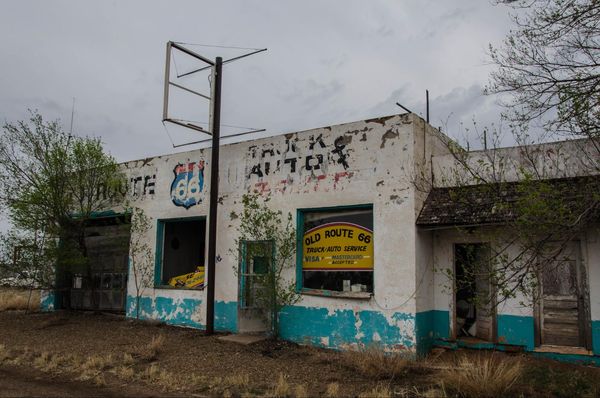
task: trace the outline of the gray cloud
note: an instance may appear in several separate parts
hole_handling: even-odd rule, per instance
[[[211,3],[192,1],[153,2],[140,0],[124,2],[58,1],[8,1],[0,15],[0,50],[3,55],[3,72],[0,76],[0,120],[17,120],[27,117],[27,108],[38,109],[48,119],[60,118],[67,129],[70,121],[72,98],[76,98],[74,129],[77,134],[101,136],[107,147],[120,161],[173,151],[171,144],[161,124],[164,47],[167,40],[251,47],[268,47],[270,51],[226,66],[224,72],[223,123],[268,128],[268,135],[357,120],[401,111],[393,104],[398,100],[422,112],[425,87],[432,92],[432,123],[451,115],[447,126],[451,132],[459,128],[458,120],[468,120],[473,115],[484,120],[492,120],[498,111],[491,98],[480,96],[478,90],[484,85],[490,70],[484,63],[487,43],[498,43],[510,28],[505,9],[480,0],[441,2],[432,0],[376,1],[366,3],[358,0],[322,2],[241,1]],[[191,111],[190,118],[201,120],[207,115],[207,104],[187,102],[182,105],[181,111]],[[192,47],[210,57],[240,54],[238,50]],[[171,130],[176,142],[199,138],[196,133]]]

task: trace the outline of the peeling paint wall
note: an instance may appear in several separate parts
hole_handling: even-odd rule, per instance
[[[454,323],[452,314],[454,313],[454,302],[452,290],[452,282],[448,280],[446,270],[454,268],[454,244],[461,243],[473,243],[490,242],[485,236],[496,236],[499,230],[489,227],[476,229],[469,233],[453,229],[434,231],[430,231],[433,237],[433,260],[436,271],[434,275],[435,305],[435,310],[446,313],[448,317],[439,317],[434,327],[440,329],[447,328],[448,334],[444,338],[451,338],[453,334]],[[516,297],[508,299],[499,305],[497,311],[497,343],[521,346],[528,351],[533,351],[535,347],[534,334],[534,307],[531,299],[518,293]],[[594,355],[600,355],[600,266],[600,242],[598,238],[598,227],[590,229],[585,235],[581,237],[582,261],[587,272],[590,301],[592,344],[592,351]],[[514,245],[506,250],[507,256],[515,256],[519,251],[518,246]]]
[[[223,146],[221,150],[216,278],[215,286],[217,326],[219,330],[243,331],[243,325],[238,322],[238,279],[233,270],[237,265],[231,253],[242,207],[241,200],[243,194],[253,192],[269,199],[270,206],[296,216],[296,209],[372,204],[374,223],[374,296],[370,299],[361,300],[345,298],[303,295],[299,304],[285,309],[281,317],[281,335],[290,340],[339,349],[360,344],[380,344],[388,349],[416,352],[415,320],[418,312],[416,297],[417,251],[425,251],[428,244],[417,247],[415,221],[425,196],[416,195],[413,182],[416,175],[430,175],[414,169],[418,167],[429,167],[431,156],[439,153],[438,136],[431,138],[432,130],[416,115],[392,116],[311,130]],[[154,175],[152,194],[138,195],[134,203],[152,217],[154,227],[145,236],[151,247],[156,248],[156,221],[162,219],[208,216],[209,181],[199,174],[209,175],[211,166],[209,148],[135,161],[123,165],[129,175]],[[203,328],[205,324],[205,291],[149,287],[140,301],[140,317],[185,326]],[[127,316],[135,316],[135,289],[130,277]],[[433,309],[432,300],[424,290],[419,292],[423,300],[431,303],[423,306],[424,310]],[[289,269],[286,278],[295,279],[296,269]],[[426,270],[428,279],[432,279],[431,272]],[[432,263],[423,264],[425,271]]]

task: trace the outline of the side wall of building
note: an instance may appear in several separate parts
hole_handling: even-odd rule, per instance
[[[434,282],[435,290],[435,308],[437,315],[434,328],[437,332],[436,337],[438,341],[451,340],[455,338],[454,299],[453,295],[454,281],[449,277],[454,271],[454,248],[455,244],[474,243],[498,243],[498,234],[502,230],[497,228],[473,228],[469,233],[464,230],[452,229],[431,231],[433,242],[433,259],[435,270]],[[530,298],[518,293],[515,297],[504,299],[498,295],[499,304],[497,308],[496,321],[496,342],[501,345],[511,345],[523,347],[526,351],[533,351],[535,347],[535,318],[534,303]],[[600,242],[598,238],[599,228],[595,227],[590,229],[580,237],[583,266],[588,276],[589,300],[591,317],[592,351],[595,356],[600,355]],[[508,257],[515,257],[519,251],[519,245],[515,244],[507,249],[501,249]]]

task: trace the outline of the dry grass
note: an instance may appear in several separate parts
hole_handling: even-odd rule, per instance
[[[292,392],[292,388],[288,382],[288,376],[281,373],[280,374],[277,382],[271,391],[268,395],[274,397],[290,397]]]
[[[495,397],[508,393],[522,374],[523,370],[522,363],[518,360],[492,353],[480,353],[477,355],[463,355],[456,360],[455,368],[443,370],[440,374],[441,378],[440,384],[445,388],[467,397]]]
[[[390,390],[389,386],[378,384],[374,389],[362,393],[357,397],[362,398],[391,398],[392,394],[391,390]]]
[[[358,351],[347,352],[343,354],[343,362],[346,366],[356,370],[363,375],[370,378],[379,379],[385,379],[392,378],[405,373],[416,364],[414,360],[409,359],[407,354],[403,353],[389,353],[376,346],[371,346]]]
[[[327,387],[325,394],[326,397],[331,398],[336,398],[340,396],[340,387],[338,383],[329,383]]]
[[[308,391],[305,385],[301,384],[297,384],[294,389],[294,397],[297,398],[308,398],[309,396]]]
[[[114,369],[114,374],[120,379],[126,381],[130,381],[135,379],[135,373],[134,369],[130,366],[119,366]]]
[[[37,310],[39,307],[40,296],[38,291],[32,292],[30,303],[29,300],[29,291],[20,289],[0,288],[0,311],[15,310],[26,310],[29,303],[29,310]]]
[[[129,366],[134,364],[135,362],[135,361],[133,357],[130,353],[124,353],[123,355],[123,359],[122,361],[124,365]]]
[[[8,350],[4,344],[0,344],[0,364],[1,364],[10,357],[10,354]]]
[[[139,354],[141,358],[147,361],[153,361],[157,359],[160,353],[163,349],[166,338],[162,333],[153,337],[152,340],[139,351]]]
[[[223,385],[228,386],[226,387],[246,388],[250,383],[250,376],[246,373],[241,373],[239,374],[238,374],[227,376],[223,379]]]

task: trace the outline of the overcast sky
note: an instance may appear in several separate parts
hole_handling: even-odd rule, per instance
[[[459,136],[474,118],[481,125],[497,121],[499,112],[494,98],[481,96],[491,69],[485,53],[489,44],[499,44],[511,27],[507,7],[493,5],[491,0],[304,1],[238,1],[3,1],[0,7],[0,51],[2,62],[0,78],[0,120],[13,121],[27,118],[27,108],[36,109],[48,119],[61,118],[67,132],[70,127],[72,102],[75,97],[74,134],[101,136],[108,150],[120,161],[167,153],[174,151],[161,122],[162,115],[165,43],[169,40],[191,43],[258,48],[267,47],[268,51],[224,66],[222,123],[264,128],[272,135],[402,112],[394,103],[400,102],[417,113],[424,114],[425,88],[430,90],[432,125],[446,127],[452,136]],[[206,122],[208,103],[188,95],[172,103],[175,116]],[[244,53],[240,50],[190,46],[193,50],[211,57],[221,55],[227,58]],[[201,137],[170,127],[169,131],[175,144]],[[206,92],[206,75],[184,81],[190,87]],[[180,73],[195,67],[179,54],[174,58]]]

